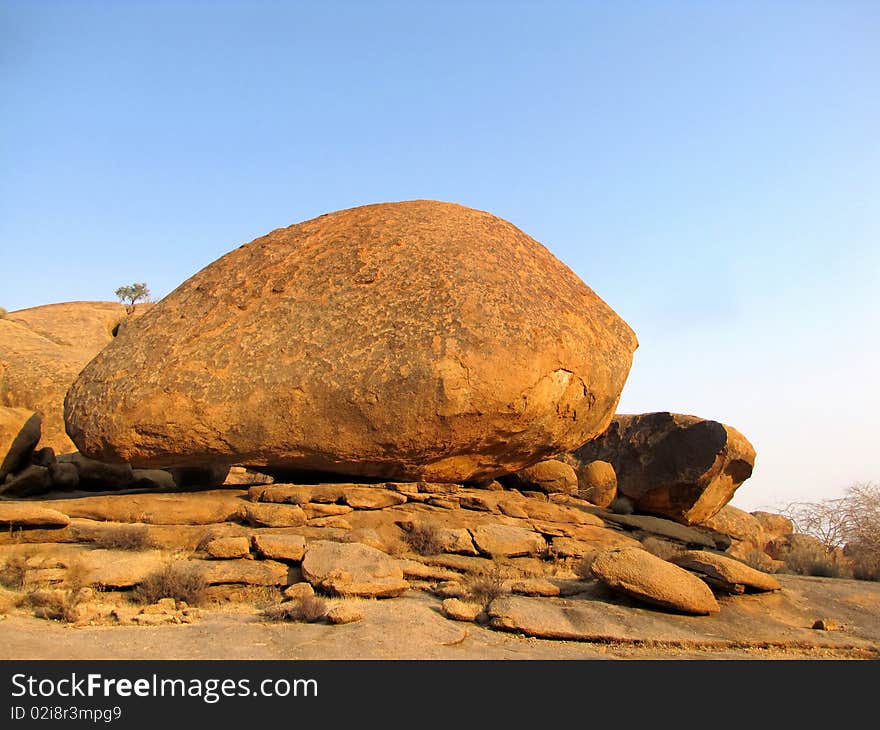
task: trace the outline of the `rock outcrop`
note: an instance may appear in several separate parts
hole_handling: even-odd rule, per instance
[[[52,447],[58,454],[77,450],[65,432],[63,405],[67,390],[84,366],[112,340],[126,316],[124,305],[111,302],[66,302],[10,312],[0,320],[0,405],[25,408],[43,415],[41,445]],[[133,316],[138,316],[146,308],[140,305]]]
[[[618,492],[631,500],[637,511],[665,516],[685,524],[700,524],[711,518],[732,498],[737,488],[751,475],[755,459],[755,450],[746,438],[732,427],[694,416],[660,412],[636,415],[616,415],[607,430],[599,437],[588,442],[566,457],[577,469],[596,460],[606,461],[613,465],[616,474]]]
[[[773,564],[770,558],[765,554],[765,549],[771,538],[766,533],[760,521],[752,515],[728,503],[711,518],[705,522],[704,526],[727,535],[731,538],[731,544],[727,549],[727,554],[739,560],[752,564],[763,570],[770,570]]]
[[[793,523],[788,517],[780,514],[763,511],[754,511],[750,513],[757,521],[762,528],[768,541],[789,534],[793,534],[795,530]]]
[[[128,327],[87,366],[71,387],[65,404],[67,429],[83,454],[102,461],[166,467],[221,463],[377,477],[452,482],[488,480],[571,450],[605,430],[617,404],[638,341],[629,326],[581,280],[537,241],[496,216],[457,205],[432,201],[408,201],[340,211],[273,232],[227,254],[197,273]]]

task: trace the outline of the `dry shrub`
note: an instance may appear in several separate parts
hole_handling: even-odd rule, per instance
[[[18,590],[22,588],[24,583],[25,575],[28,569],[27,564],[28,556],[21,554],[17,554],[8,557],[0,571],[0,585],[13,590]]]
[[[172,598],[178,601],[183,601],[190,605],[199,605],[204,601],[207,584],[204,578],[195,566],[182,560],[168,563],[162,569],[151,574],[136,586],[132,594],[132,598],[136,603],[153,604],[163,598]]]
[[[819,545],[798,544],[785,554],[784,561],[789,570],[797,574],[818,577],[831,577],[835,578],[848,577],[849,571],[846,562],[837,551],[828,552]]]
[[[403,538],[407,545],[415,552],[421,555],[436,555],[442,552],[443,546],[438,528],[431,524],[414,524],[409,531],[405,533]]]
[[[38,618],[60,621],[64,623],[72,623],[79,619],[78,607],[85,601],[82,591],[66,591],[52,591],[32,594],[28,596],[28,604],[34,608],[34,615]]]
[[[78,559],[71,562],[67,567],[63,584],[65,588],[71,591],[76,592],[83,588],[91,586],[88,577],[88,569],[85,563]]]
[[[89,541],[98,548],[133,551],[147,550],[152,547],[148,527],[144,525],[121,525],[103,530]]]
[[[321,620],[326,616],[328,609],[327,603],[323,598],[316,596],[304,596],[298,599],[288,602],[271,606],[261,611],[261,616],[268,621],[277,622],[300,622],[313,623]]]
[[[872,482],[858,482],[847,487],[842,498],[824,500],[817,502],[796,502],[785,506],[779,512],[792,520],[796,533],[810,535],[820,540],[829,552],[836,548],[846,547],[848,552],[859,553],[863,556],[871,556],[880,562],[880,486]]]
[[[853,577],[859,580],[872,581],[880,581],[880,561],[870,558],[857,555],[853,557],[852,569]]]
[[[283,598],[281,590],[276,586],[254,586],[251,595],[251,601],[257,608],[264,609],[273,605]]]
[[[34,615],[38,618],[60,621],[66,623],[74,623],[80,616],[79,607],[90,599],[92,591],[88,590],[87,567],[80,561],[74,561],[67,569],[61,589],[37,590],[27,594],[23,603],[34,608]]]
[[[668,560],[674,557],[684,554],[687,551],[682,547],[674,543],[651,536],[647,536],[642,541],[642,546],[644,550],[664,560]]]
[[[499,564],[495,564],[492,568],[487,571],[468,575],[462,583],[464,590],[463,600],[478,604],[485,608],[495,599],[507,594],[509,590],[504,583],[504,572]]]

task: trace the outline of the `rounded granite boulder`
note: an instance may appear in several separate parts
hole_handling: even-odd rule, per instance
[[[708,585],[686,570],[639,548],[620,548],[601,553],[592,563],[590,569],[593,575],[612,589],[637,600],[652,604],[666,610],[695,615],[705,615],[721,610]]]
[[[107,462],[128,462],[137,467],[173,467],[223,463],[387,478],[453,482],[490,479],[578,447],[608,427],[638,343],[630,327],[576,275],[539,243],[498,216],[454,204],[431,201],[412,201],[351,208],[274,231],[223,256],[193,276],[130,325],[83,370],[68,392],[65,404],[66,429],[82,453]]]

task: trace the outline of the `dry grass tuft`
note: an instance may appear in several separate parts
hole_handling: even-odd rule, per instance
[[[441,539],[439,530],[433,524],[414,524],[409,531],[404,534],[403,539],[408,546],[416,553],[422,555],[436,555],[442,552],[443,544]]]
[[[505,584],[504,572],[500,564],[495,564],[491,569],[485,572],[468,575],[462,583],[464,590],[463,600],[481,605],[485,609],[493,600],[509,593],[509,589]]]
[[[28,556],[21,554],[17,554],[8,557],[0,571],[0,585],[13,590],[18,590],[22,588],[24,584],[25,575],[28,569],[27,564]]]
[[[786,553],[784,560],[788,569],[797,574],[818,577],[844,578],[851,576],[851,570],[847,563],[836,551],[828,552],[819,545],[798,545]]]
[[[145,604],[152,604],[163,598],[173,598],[193,606],[199,605],[204,602],[207,584],[198,569],[184,560],[170,562],[160,570],[150,575],[143,581],[136,586],[132,594],[132,598],[135,602]]]
[[[133,551],[147,550],[153,547],[147,525],[121,525],[105,529],[89,541],[97,548]]]
[[[304,596],[296,600],[268,607],[261,612],[261,616],[266,620],[274,622],[300,622],[313,623],[321,620],[326,616],[328,609],[326,600],[317,596]]]

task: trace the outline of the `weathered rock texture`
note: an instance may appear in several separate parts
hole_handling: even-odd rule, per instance
[[[63,405],[66,392],[83,367],[114,338],[114,331],[127,318],[122,304],[110,302],[69,302],[48,305],[10,312],[0,320],[0,405],[25,408],[43,414],[42,446],[51,446],[58,454],[76,450],[65,431]],[[146,308],[141,304],[133,316],[138,316]]]
[[[762,592],[780,590],[780,584],[774,577],[753,568],[737,560],[707,551],[690,551],[673,557],[669,561],[695,573],[713,588],[732,594],[748,592]]]
[[[591,571],[600,580],[613,589],[631,597],[666,609],[699,615],[712,613],[720,610],[714,595],[705,583],[685,570],[645,551],[637,548],[623,548],[602,553],[591,563]]]
[[[694,416],[660,412],[636,415],[616,415],[605,433],[566,456],[576,469],[597,459],[612,463],[616,474],[618,492],[633,501],[636,510],[665,516],[685,524],[703,523],[717,513],[733,496],[736,489],[751,475],[755,459],[755,450],[746,438],[732,427]]]
[[[502,477],[502,482],[509,487],[524,490],[535,490],[550,493],[576,494],[578,490],[578,477],[573,467],[565,462],[554,459],[542,461],[508,476]]]
[[[607,507],[613,502],[617,495],[617,478],[613,467],[610,463],[600,460],[596,460],[584,464],[576,470],[579,496],[600,507]]]
[[[18,527],[22,526],[31,527],[35,526],[44,527],[64,527],[70,524],[70,517],[56,510],[46,508],[36,503],[0,502],[0,527]]]
[[[103,461],[170,467],[201,463],[221,463],[448,482],[490,479],[573,449],[605,430],[618,401],[637,342],[632,330],[580,279],[538,242],[507,222],[489,214],[450,203],[411,201],[368,206],[336,212],[273,232],[227,254],[197,273],[128,327],[86,367],[71,388],[66,401],[67,428],[82,453]]]
[[[390,597],[401,595],[409,589],[409,585],[404,579],[402,569],[395,560],[376,549],[359,543],[336,543],[318,539],[307,546],[302,565],[303,575],[312,585],[341,596]]]

